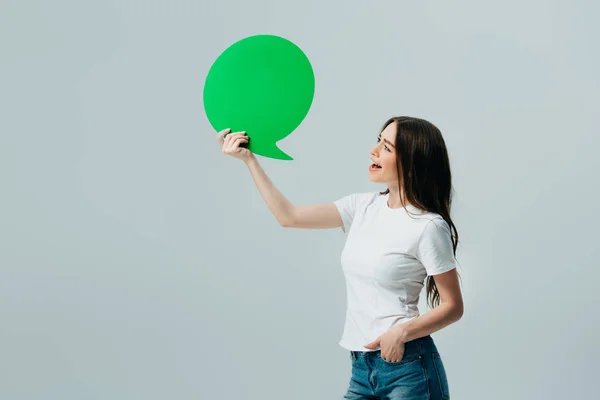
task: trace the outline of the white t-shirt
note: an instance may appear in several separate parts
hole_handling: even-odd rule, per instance
[[[426,276],[439,274],[455,268],[457,263],[453,253],[449,225],[439,214],[422,211],[411,205],[404,208],[390,208],[387,203],[389,196],[377,192],[351,194],[334,202],[343,220],[342,230],[348,235],[341,256],[341,263],[346,282],[347,298],[347,307],[344,330],[339,344],[348,350],[361,351],[373,351],[363,347],[394,326],[408,321],[419,316],[418,303]]]

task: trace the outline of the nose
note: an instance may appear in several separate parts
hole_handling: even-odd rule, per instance
[[[376,146],[372,148],[370,154],[373,156],[378,156],[379,150],[378,146]]]

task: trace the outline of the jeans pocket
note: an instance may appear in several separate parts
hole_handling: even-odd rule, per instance
[[[443,400],[449,400],[450,398],[449,390],[449,386],[446,373],[445,368],[440,355],[438,352],[432,352],[432,359],[436,374],[439,384]]]
[[[381,353],[378,353],[378,356],[385,364],[393,366],[401,365],[420,360],[421,356],[419,354],[411,355],[407,357],[403,357],[400,361],[396,361],[394,362],[385,360],[381,355]]]

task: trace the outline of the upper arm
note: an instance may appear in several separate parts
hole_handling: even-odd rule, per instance
[[[441,303],[451,304],[457,308],[457,313],[462,316],[463,302],[458,277],[457,269],[458,263],[454,254],[450,228],[447,222],[439,217],[430,221],[425,227],[419,241],[416,255],[425,268],[428,275],[433,277],[440,296]]]
[[[294,207],[293,216],[289,223],[284,224],[285,227],[317,229],[325,229],[343,227],[343,222],[335,203],[321,203],[305,206],[298,206]]]
[[[293,216],[290,221],[283,226],[287,227],[319,229],[340,228],[347,233],[356,215],[361,213],[368,200],[374,198],[374,193],[367,192],[365,193],[356,193],[350,194],[329,203],[312,204],[308,206],[294,207]]]

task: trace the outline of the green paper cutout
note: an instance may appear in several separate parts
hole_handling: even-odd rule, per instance
[[[211,124],[217,132],[230,127],[232,132],[245,131],[250,140],[247,147],[253,153],[276,159],[293,160],[293,158],[278,148],[276,142],[291,134],[301,123],[310,109],[314,95],[315,81],[313,70],[309,60],[299,47],[286,39],[271,35],[256,35],[240,40],[229,47],[219,56],[210,69],[205,82],[203,97],[205,112]]]

